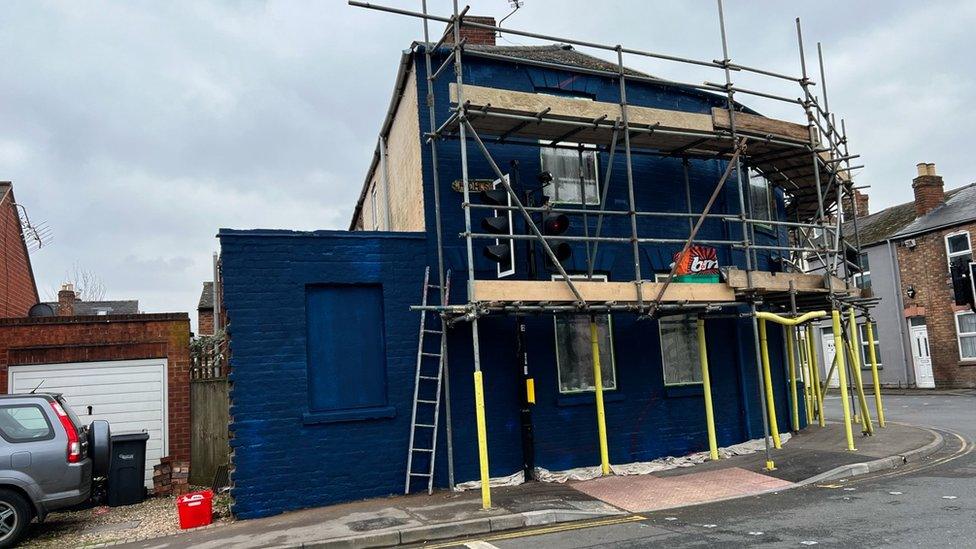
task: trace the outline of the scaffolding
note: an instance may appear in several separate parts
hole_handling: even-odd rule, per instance
[[[819,97],[808,70],[799,18],[795,20],[800,73],[791,75],[732,62],[729,50],[722,0],[717,0],[722,59],[702,60],[509,28],[466,19],[470,7],[460,8],[456,0],[449,16],[429,14],[425,0],[420,12],[350,0],[350,5],[416,18],[423,22],[429,133],[424,134],[431,151],[439,286],[445,286],[444,244],[438,148],[453,140],[459,146],[466,261],[467,303],[450,305],[443,295],[439,304],[414,307],[442,315],[448,325],[471,324],[482,489],[485,507],[490,507],[478,321],[487,315],[582,314],[632,313],[643,319],[675,314],[698,314],[699,344],[704,347],[704,319],[719,317],[750,318],[758,377],[761,408],[772,409],[765,322],[769,320],[783,325],[788,334],[790,364],[805,355],[805,371],[815,380],[812,330],[798,324],[833,314],[839,369],[844,373],[841,309],[853,324],[855,313],[868,318],[877,299],[863,296],[853,277],[860,269],[853,172],[861,167],[849,149],[845,120],[838,121],[829,108],[823,50],[818,42]],[[505,93],[521,93],[464,84],[462,65],[465,56],[513,61],[490,51],[467,49],[462,27],[606,51],[615,55],[616,71],[562,65],[549,61],[523,60],[527,64],[614,79],[619,87],[619,102],[593,104],[604,112],[560,111],[559,98],[545,95],[535,111],[504,104]],[[524,205],[484,141],[492,135],[492,143],[578,149],[584,145],[610,155],[598,208],[588,208],[583,188],[580,207]],[[728,163],[702,212],[683,211],[640,211],[636,203],[633,158],[636,154],[683,159],[685,192],[689,194],[688,161],[721,159]],[[642,245],[681,245],[681,254],[697,243],[726,248],[744,255],[744,270],[728,269],[721,285],[675,283],[677,260],[663,282],[649,281],[640,257]],[[540,248],[560,277],[558,281],[477,280],[475,272],[474,242],[489,239],[527,241]],[[627,87],[633,82],[713,93],[725,102],[707,115],[629,105]],[[691,83],[651,77],[625,68],[625,55],[717,70],[725,83]],[[473,203],[467,144],[474,143],[512,202],[508,207]],[[783,190],[788,220],[755,219],[746,191],[748,168]],[[613,283],[591,283],[599,245],[627,245],[633,261],[633,280]],[[507,210],[520,216],[531,234],[486,234],[472,230],[472,209]],[[793,105],[804,117],[801,125],[749,113],[735,101],[740,94]],[[533,216],[552,213],[583,217],[586,231],[583,236],[545,236]],[[569,276],[550,244],[557,240],[585,244],[588,280]],[[687,238],[664,238],[638,233],[638,219],[647,216],[689,222]],[[616,154],[622,149],[626,171],[627,209],[609,209],[605,199]],[[734,73],[798,85],[800,97],[794,98],[735,85]],[[736,184],[738,213],[712,213],[715,200],[731,180]],[[449,74],[450,109],[447,118],[439,121],[434,99],[435,84]],[[721,220],[731,226],[726,239],[697,239],[697,234],[707,220]],[[604,218],[625,217],[629,222],[630,236],[603,236]],[[788,238],[770,245],[757,241],[756,226],[785,228]],[[784,272],[758,271],[760,251],[781,253]],[[602,386],[596,383],[604,473],[608,471],[602,409]],[[763,417],[768,467],[773,467],[769,444],[774,412]],[[444,33],[431,44],[430,22],[446,24]],[[841,230],[844,222],[852,222],[853,236]],[[599,376],[598,351],[594,351],[594,376]],[[707,380],[707,358],[703,357],[703,375]],[[597,218],[593,234],[587,219]],[[791,395],[796,409],[795,376]]]

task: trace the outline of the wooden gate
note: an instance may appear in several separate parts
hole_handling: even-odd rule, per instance
[[[228,466],[230,459],[229,434],[229,386],[226,374],[225,348],[223,336],[206,336],[198,339],[191,348],[192,363],[190,381],[191,447],[190,480],[191,484],[202,486],[211,486],[219,468]]]

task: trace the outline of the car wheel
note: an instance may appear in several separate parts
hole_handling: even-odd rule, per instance
[[[19,493],[6,489],[0,489],[0,548],[12,547],[19,541],[26,529],[31,518],[30,505]]]

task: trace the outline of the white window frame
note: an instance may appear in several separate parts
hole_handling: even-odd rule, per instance
[[[750,218],[760,221],[757,225],[765,229],[772,229],[774,225],[760,222],[762,221],[776,221],[777,215],[775,196],[772,182],[765,175],[752,168],[747,169],[748,176],[747,181],[747,185],[749,189],[749,205],[750,209],[749,214]],[[757,215],[756,209],[756,205],[752,199],[753,179],[760,179],[765,182],[765,188],[766,206],[768,214],[768,218],[762,218]]]
[[[595,393],[595,388],[589,389],[563,390],[563,386],[561,376],[560,359],[558,337],[558,327],[556,315],[554,315],[553,320],[554,331],[553,338],[557,370],[557,389],[560,395],[577,395],[591,393]],[[618,388],[616,376],[616,364],[614,347],[613,324],[613,320],[612,315],[606,313],[607,323],[607,330],[610,348],[610,359],[611,383],[609,387],[605,386],[602,391],[616,391]],[[587,275],[577,275],[569,274],[569,280],[591,280]],[[595,281],[607,282],[607,275],[593,275],[592,280]],[[563,277],[560,275],[551,275],[552,281],[562,281]],[[603,384],[606,385],[606,379]],[[587,337],[589,341],[589,333]]]
[[[510,250],[511,268],[502,272],[502,263],[496,264],[496,268],[497,278],[503,278],[515,274],[516,257],[515,256],[515,239],[508,239],[507,242]],[[505,210],[508,219],[509,235],[514,235],[513,214],[512,209]],[[510,209],[512,205],[512,199],[511,194],[506,193],[507,199],[507,205]],[[493,189],[497,189],[501,182],[498,178],[493,183]],[[503,244],[499,238],[495,240],[496,245]],[[498,210],[493,210],[493,215],[498,216],[500,215]],[[510,181],[507,173],[505,176],[506,181]]]
[[[976,259],[973,255],[972,244],[970,233],[965,230],[964,230],[946,234],[944,237],[944,244],[947,256],[947,267],[951,270],[952,260],[953,258],[965,255],[970,255],[970,261]],[[961,235],[965,235],[967,243],[967,248],[965,251],[955,252],[951,252],[949,246],[949,239]]]
[[[596,146],[583,144],[584,154],[592,154],[594,158],[594,179],[595,193],[593,202],[588,202],[586,196],[586,185],[584,181],[583,195],[579,201],[562,200],[558,199],[556,189],[557,185],[555,175],[553,173],[553,181],[549,184],[551,187],[551,193],[543,191],[543,194],[550,197],[552,204],[568,204],[583,205],[597,207],[601,206],[601,200],[599,166],[599,151]],[[545,165],[544,155],[546,151],[555,151],[564,150],[570,147],[579,147],[581,144],[567,142],[561,143],[565,147],[557,148],[544,146],[551,142],[548,140],[540,141],[540,165],[543,171],[550,171]],[[574,151],[578,156],[578,152]]]
[[[379,219],[377,205],[377,189],[374,184],[371,191],[371,206],[372,228],[373,231],[379,231]]]
[[[866,323],[863,322],[858,325],[858,340],[862,361],[861,360],[862,369],[870,369],[871,366],[869,358],[869,345],[866,339],[867,334],[866,329]],[[881,361],[879,332],[878,328],[877,321],[872,321],[873,327],[872,334],[874,337],[874,342],[875,356],[878,361],[877,366],[883,369],[883,362]]]
[[[868,270],[863,271],[856,273],[852,276],[855,286],[855,287],[863,289],[871,288],[870,283],[870,276],[871,272],[870,267],[870,262],[866,252],[862,252],[861,254],[864,258],[868,258]],[[865,275],[867,276],[869,281],[869,285],[865,288],[861,285]],[[860,261],[860,255],[859,257],[859,267],[863,267],[863,262]]]
[[[960,332],[960,324],[959,320],[960,316],[976,314],[971,311],[960,311],[955,313],[954,317],[955,323],[955,329],[957,341],[957,347],[960,361],[971,362],[976,361],[976,356],[968,357],[963,357],[962,344],[962,337],[976,337],[976,332]]]
[[[662,329],[662,324],[667,322],[676,323],[674,319],[681,318],[684,322],[691,318],[697,319],[696,315],[686,314],[684,315],[675,315],[672,317],[662,317],[658,319],[658,330],[662,372],[662,377],[665,387],[676,387],[702,385],[704,381],[673,382],[669,382],[667,378],[667,372],[666,361],[664,353],[664,341]],[[655,273],[655,282],[664,282],[668,277],[668,273]],[[696,356],[695,364],[697,375],[701,377],[700,356]],[[697,339],[697,330],[695,336]]]

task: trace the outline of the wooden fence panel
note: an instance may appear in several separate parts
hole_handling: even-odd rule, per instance
[[[191,427],[191,455],[190,482],[195,485],[210,486],[218,467],[229,463],[230,452],[228,431],[229,415],[229,386],[226,378],[193,379],[190,383]]]

